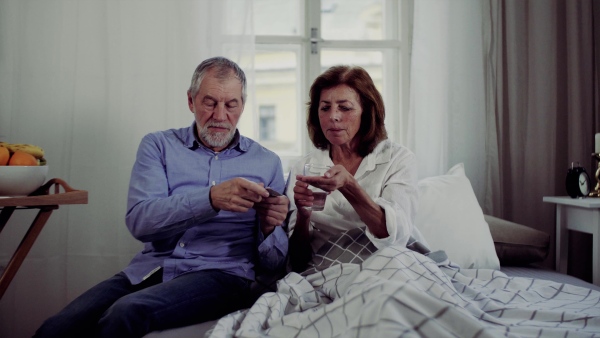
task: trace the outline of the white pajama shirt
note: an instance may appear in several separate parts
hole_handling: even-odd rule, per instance
[[[417,182],[418,178],[416,156],[407,148],[387,140],[379,143],[373,151],[363,159],[354,177],[375,203],[382,207],[385,213],[387,229],[389,236],[385,238],[377,238],[367,229],[366,235],[378,249],[392,245],[400,245],[405,246],[411,236],[425,244],[423,237],[414,225],[417,210],[418,196]],[[310,230],[312,234],[312,248],[314,253],[330,236],[349,229],[365,226],[353,207],[339,191],[335,191],[327,196],[324,211],[312,211],[310,223]],[[296,222],[296,217],[293,188],[296,184],[296,174],[303,174],[304,163],[319,163],[334,166],[327,150],[316,150],[298,161],[291,170],[286,193],[291,202],[290,210],[294,210],[288,224],[290,237]]]

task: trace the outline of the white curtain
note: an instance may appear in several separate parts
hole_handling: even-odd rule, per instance
[[[483,2],[466,0],[451,1],[419,0],[414,5],[413,45],[411,60],[411,90],[408,132],[408,145],[416,154],[419,160],[419,171],[421,178],[442,174],[455,164],[462,162],[479,201],[484,199],[486,166],[484,161],[486,150],[486,112],[484,70],[484,47],[481,8]]]
[[[186,105],[186,92],[194,69],[205,58],[222,54],[239,63],[252,81],[253,63],[252,4],[250,0],[210,1],[130,0],[126,1],[28,0],[1,0],[0,5],[0,140],[15,143],[31,143],[44,147],[49,167],[49,176],[62,178],[75,188],[89,191],[89,205],[61,206],[51,217],[0,303],[0,337],[29,337],[44,319],[60,310],[64,305],[85,290],[121,270],[142,246],[130,236],[124,222],[128,182],[139,140],[148,132],[190,125],[194,118]],[[28,211],[16,211],[0,236],[0,266],[5,266],[35,213]]]

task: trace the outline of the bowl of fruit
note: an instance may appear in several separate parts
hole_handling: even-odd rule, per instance
[[[27,196],[36,190],[45,183],[48,171],[48,167],[44,158],[44,153],[43,149],[37,146],[29,144],[16,144],[0,142],[0,196]]]

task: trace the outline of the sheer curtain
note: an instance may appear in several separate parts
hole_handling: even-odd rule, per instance
[[[410,104],[408,134],[408,145],[416,154],[419,160],[419,171],[422,178],[442,174],[455,164],[461,162],[465,163],[465,169],[479,201],[484,201],[485,190],[486,164],[484,160],[486,153],[486,133],[485,71],[483,54],[484,46],[482,27],[483,21],[481,6],[483,2],[466,0],[452,1],[420,0],[414,2],[414,16],[411,67]]]
[[[422,177],[441,174],[456,163],[462,162],[484,212],[537,228],[551,235],[551,252],[544,265],[552,267],[554,261],[555,207],[542,202],[543,196],[566,195],[564,184],[567,169],[572,161],[580,162],[592,174],[596,168],[590,156],[594,149],[594,132],[600,132],[600,115],[594,94],[597,90],[597,63],[592,49],[598,48],[598,34],[593,35],[594,21],[598,22],[598,6],[592,1],[537,0],[523,1],[479,1],[463,0],[453,1],[415,0],[411,79],[411,100],[409,116],[409,145],[418,155]]]
[[[124,224],[128,180],[139,141],[147,132],[190,125],[194,118],[186,105],[186,93],[193,70],[205,58],[218,55],[226,56],[238,62],[252,81],[253,65],[252,5],[250,0],[212,1],[178,1],[160,0],[92,1],[53,0],[49,1],[5,0],[0,2],[0,140],[16,143],[32,143],[44,147],[49,167],[49,177],[63,178],[74,188],[89,190],[89,205],[63,206],[55,211],[0,303],[0,337],[29,337],[45,318],[56,312],[80,293],[123,268],[142,246],[130,236]],[[34,214],[29,211],[16,212],[0,236],[0,265],[5,265]]]

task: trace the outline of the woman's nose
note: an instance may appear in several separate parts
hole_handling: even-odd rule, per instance
[[[339,121],[341,116],[341,114],[340,110],[336,108],[337,109],[333,109],[330,116],[330,119],[334,121]]]

